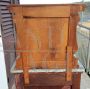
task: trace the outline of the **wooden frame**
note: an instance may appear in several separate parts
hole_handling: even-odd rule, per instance
[[[30,41],[33,41],[28,37],[27,36],[26,31],[28,31],[24,29],[28,29],[30,25],[30,27],[36,29],[35,27],[36,27],[40,30],[43,26],[44,27],[46,32],[47,28],[45,28],[49,25],[46,23],[52,24],[50,23],[54,23],[54,24],[50,26],[54,26],[55,29],[62,27],[63,31],[63,33],[62,33],[64,37],[63,42],[61,40],[60,47],[58,48],[55,46],[53,46],[50,50],[55,50],[56,48],[60,50],[61,48],[62,52],[61,50],[62,53],[59,54],[55,53],[59,56],[58,59],[59,61],[52,56],[51,60],[48,59],[47,64],[48,68],[50,68],[50,66],[53,66],[54,69],[55,65],[56,62],[56,64],[60,65],[59,68],[65,68],[67,69],[66,78],[67,81],[72,81],[72,68],[76,68],[78,64],[77,63],[77,62],[73,56],[73,53],[77,50],[76,33],[76,27],[79,20],[79,17],[78,12],[83,11],[85,6],[86,5],[80,4],[66,4],[68,5],[63,4],[61,5],[12,5],[9,7],[11,12],[12,12],[13,17],[13,21],[16,25],[16,29],[17,37],[18,38],[16,44],[16,50],[19,51],[21,50],[20,55],[22,56],[17,60],[16,64],[16,68],[18,69],[23,68],[24,77],[25,81],[25,84],[29,84],[29,75],[28,71],[30,67],[31,69],[30,64],[28,58],[29,53],[24,51],[30,49],[29,45],[33,46],[32,47],[32,48],[37,46],[38,45]],[[38,54],[34,53],[36,54],[31,54],[35,56],[37,60],[36,62],[35,60],[36,64],[41,65],[40,64],[39,58],[40,58],[39,54]],[[46,33],[41,31],[39,32],[37,32],[33,30],[32,30],[37,36],[37,37],[41,35],[42,34],[44,35]],[[57,37],[58,33],[59,32],[53,32],[54,36],[54,41],[58,39]],[[46,43],[42,40],[44,46]],[[21,46],[18,42],[18,39],[21,44]],[[57,25],[55,25],[55,20],[56,22]],[[65,25],[61,26],[59,26],[63,24]],[[40,38],[41,39],[43,36],[40,37]],[[54,61],[55,59],[55,63],[54,63],[53,59]],[[28,38],[29,40],[25,39]],[[45,38],[46,41],[47,38]],[[57,40],[56,44],[58,42]],[[67,59],[64,58],[67,57]],[[46,19],[48,20],[43,20]],[[39,22],[40,24],[38,24]],[[39,25],[39,27],[37,26]],[[48,36],[44,36],[46,37]],[[52,44],[54,45],[54,43]],[[37,19],[38,18],[40,19]],[[26,46],[27,45],[29,46]],[[39,62],[39,64],[38,63]]]
[[[62,88],[67,89],[70,87],[70,89],[80,89],[80,85],[81,73],[73,73],[72,82],[73,83],[67,82],[65,80],[65,72],[63,73],[36,73],[30,74],[30,81],[31,79],[30,85],[26,86],[27,85],[24,85],[23,81],[24,83],[24,79],[22,74],[17,74],[16,77],[16,88],[19,89],[31,89],[29,88],[34,89],[38,89],[36,88],[43,89],[52,89],[50,88],[55,89],[64,89]],[[38,81],[39,79],[39,83]]]

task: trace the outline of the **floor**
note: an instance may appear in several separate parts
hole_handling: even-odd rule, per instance
[[[90,77],[86,75],[88,74],[84,73],[83,73],[81,77],[81,89],[90,89]]]

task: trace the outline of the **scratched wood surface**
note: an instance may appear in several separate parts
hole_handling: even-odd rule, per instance
[[[65,68],[66,53],[66,49],[68,37],[68,20],[67,18],[63,19],[64,18],[57,18],[59,19],[55,18],[33,18],[29,19],[24,19],[25,30],[23,31],[24,33],[24,38],[25,36],[24,40],[25,39],[23,44],[21,44],[21,45],[26,52],[27,50],[28,61],[30,69],[31,68],[35,67],[36,68]],[[19,33],[20,35],[23,33]],[[21,39],[23,38],[18,37]]]
[[[25,84],[29,84],[29,74],[28,70],[31,68],[32,70],[33,68],[40,69],[67,69],[66,77],[66,81],[72,81],[72,68],[76,68],[78,65],[78,64],[73,55],[76,51],[77,50],[76,33],[76,27],[79,20],[79,16],[78,12],[84,10],[85,5],[81,4],[71,4],[66,5],[30,5],[12,5],[10,8],[11,11],[13,16],[13,22],[15,23],[16,29],[16,38],[17,36],[16,43],[16,50],[18,54],[17,54],[19,57],[17,61],[16,62],[16,68],[19,69],[23,69]]]

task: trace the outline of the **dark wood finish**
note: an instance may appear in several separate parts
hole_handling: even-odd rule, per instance
[[[72,81],[73,81],[72,84],[72,89],[80,89],[81,76],[81,73],[75,73],[75,76],[72,77],[74,77]]]
[[[25,87],[25,89],[71,89],[71,86],[42,86],[44,87],[39,86],[37,87]]]
[[[17,89],[24,89],[22,88],[27,89],[52,89],[50,88],[55,89],[80,89],[80,83],[81,73],[73,73],[72,82],[66,82],[65,79],[65,73],[48,73],[50,74],[46,73],[47,74],[43,73],[37,73],[33,74],[30,74],[30,79],[31,81],[29,85],[24,85],[23,75],[19,74],[16,75],[16,78],[17,82],[16,83]]]

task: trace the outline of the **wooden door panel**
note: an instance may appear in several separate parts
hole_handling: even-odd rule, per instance
[[[66,79],[67,81],[71,81],[72,79],[72,68],[78,63],[74,64],[73,53],[76,47],[77,46],[72,44],[76,44],[75,33],[76,32],[72,30],[76,30],[76,25],[79,19],[78,18],[78,12],[83,11],[85,7],[85,5],[81,4],[70,4],[66,5],[62,4],[64,5],[14,5],[10,6],[13,18],[13,22],[16,23],[17,36],[18,40],[16,40],[16,49],[20,51],[21,49],[21,57],[17,60],[16,64],[17,70],[19,67],[24,70],[23,71],[24,74],[25,84],[29,84],[29,75],[28,70],[31,68],[41,68],[39,69],[46,68],[48,69],[53,68],[65,68],[66,70]],[[19,44],[20,42],[20,46],[19,48]],[[19,43],[18,41],[19,39]],[[75,38],[72,38],[73,37]]]
[[[25,18],[24,21],[25,28],[24,33],[25,40],[23,44],[21,44],[24,50],[26,50],[27,54],[28,54],[27,57],[29,63],[30,68],[33,68],[34,66],[38,68],[43,68],[43,62],[44,64],[47,68],[54,68],[55,66],[55,69],[57,64],[59,68],[63,67],[65,67],[64,62],[65,64],[66,50],[67,43],[68,37],[68,18],[63,18],[65,19],[61,18],[31,18],[29,19]],[[59,63],[63,63],[64,64],[60,66],[62,67],[60,67]]]

